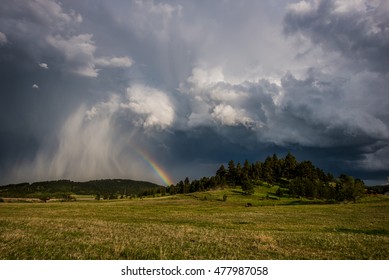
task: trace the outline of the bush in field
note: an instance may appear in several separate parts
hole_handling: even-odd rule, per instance
[[[353,179],[355,178],[343,174],[339,176],[339,181],[337,185],[338,195],[338,200],[351,200],[355,202],[363,193],[364,191],[364,184],[362,180],[358,179]]]
[[[63,193],[61,196],[61,201],[68,201],[66,202],[71,201],[75,201],[76,199],[77,198],[73,197],[71,193]]]
[[[46,203],[49,199],[50,201],[50,197],[47,195],[41,195],[39,198],[40,200]]]
[[[277,195],[275,196],[282,197],[283,196],[283,192],[281,188],[278,188],[275,194]]]

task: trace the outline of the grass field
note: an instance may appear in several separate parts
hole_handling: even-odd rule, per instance
[[[270,199],[266,200],[261,193],[251,196],[243,196],[235,189],[227,189],[212,192],[154,198],[101,201],[82,199],[72,202],[24,203],[20,202],[0,203],[0,259],[251,259],[389,259],[389,198],[382,196],[364,198],[357,203],[325,204],[314,201],[285,198],[280,200]],[[226,201],[222,200],[224,193],[228,196]],[[251,203],[253,207],[245,207],[245,203]]]

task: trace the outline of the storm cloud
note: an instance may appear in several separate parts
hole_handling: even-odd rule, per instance
[[[386,1],[276,1],[227,1],[197,2],[165,1],[92,1],[16,0],[0,6],[0,161],[1,183],[65,178],[79,180],[117,177],[148,180],[162,183],[136,151],[143,149],[176,181],[188,176],[193,179],[213,174],[219,165],[231,159],[256,161],[274,153],[282,155],[291,150],[301,160],[307,159],[335,174],[346,172],[366,180],[385,180],[388,174],[389,126],[389,72],[389,7]]]

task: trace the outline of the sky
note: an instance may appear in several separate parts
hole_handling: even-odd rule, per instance
[[[299,161],[309,160],[319,167],[336,175],[346,173],[370,183],[386,183],[389,170],[389,1],[379,0],[239,1],[229,0],[211,1],[105,0],[0,0],[0,184],[62,179],[83,180],[110,178],[127,178],[164,184],[163,176],[176,183],[188,176],[191,180],[213,175],[220,165],[228,162],[261,161],[275,153],[281,158],[291,151]]]

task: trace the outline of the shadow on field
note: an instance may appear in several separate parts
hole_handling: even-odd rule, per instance
[[[305,200],[296,200],[291,202],[285,205],[287,205],[293,206],[294,205],[315,205],[315,204],[319,205],[334,204],[334,202],[332,201],[328,201],[312,200],[313,201]]]
[[[243,192],[244,191],[238,190],[236,190],[232,189],[231,192],[235,194],[241,195]]]
[[[388,231],[384,229],[373,229],[369,230],[365,229],[358,229],[340,228],[335,228],[334,231],[344,233],[360,234],[375,235],[383,235],[387,236],[389,235],[389,231]]]

